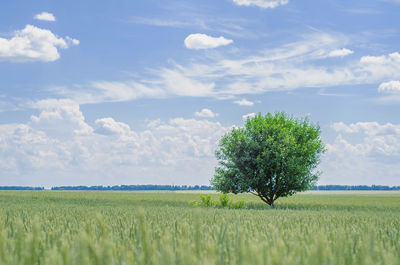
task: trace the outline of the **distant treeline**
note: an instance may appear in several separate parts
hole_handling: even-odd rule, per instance
[[[0,186],[0,190],[44,190],[44,188],[42,187],[34,187],[18,186]]]
[[[190,190],[209,190],[213,189],[209,186],[203,186],[205,185],[199,186],[200,185],[190,186],[184,185],[180,186],[176,185],[122,185],[118,186],[66,186],[54,187],[50,190],[79,190],[102,191],[145,191],[158,190],[163,191],[163,190],[167,191]]]
[[[186,185],[120,185],[116,186],[66,186],[52,187],[51,190],[71,190],[94,191],[157,191],[155,190],[162,191],[197,190],[212,190],[212,186],[200,185],[196,185],[192,186]],[[400,186],[388,186],[374,185],[370,186],[364,185],[357,185],[353,186],[349,185],[319,185],[321,186],[316,186],[311,190],[400,190]],[[44,187],[37,187],[15,186],[0,186],[0,190],[44,190]]]
[[[316,186],[312,189],[315,190],[400,190],[400,186],[390,186],[374,185],[370,186],[364,185],[357,185],[353,186],[349,185],[319,185],[321,186]]]

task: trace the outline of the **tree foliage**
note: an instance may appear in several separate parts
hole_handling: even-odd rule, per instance
[[[263,201],[272,206],[277,198],[292,195],[296,192],[311,189],[317,182],[319,173],[314,171],[320,160],[320,156],[324,151],[324,146],[320,137],[320,127],[316,124],[310,122],[308,118],[296,119],[282,112],[263,116],[259,113],[252,118],[248,118],[243,128],[234,128],[221,138],[216,154],[219,164],[216,168],[214,178],[210,181],[214,188],[225,193],[230,192],[235,193],[250,192],[260,197]]]

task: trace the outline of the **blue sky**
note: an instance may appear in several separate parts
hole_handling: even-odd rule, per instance
[[[219,138],[233,126],[242,126],[245,118],[255,113],[285,111],[297,117],[309,116],[311,120],[320,124],[327,149],[320,166],[323,173],[318,184],[372,184],[399,185],[400,171],[400,53],[400,23],[398,19],[400,1],[320,1],[270,0],[150,1],[4,1],[0,13],[0,185],[30,185],[50,187],[56,185],[173,184],[208,184],[216,164],[214,154]]]

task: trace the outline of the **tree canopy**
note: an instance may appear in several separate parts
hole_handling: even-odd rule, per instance
[[[269,113],[262,117],[260,113],[246,120],[244,127],[234,128],[222,137],[219,143],[219,149],[215,152],[220,165],[216,166],[214,178],[210,181],[214,188],[225,193],[231,192],[236,193],[250,192],[260,197],[263,201],[272,206],[277,198],[292,195],[297,192],[310,189],[316,184],[319,174],[315,169],[320,161],[320,157],[324,150],[324,146],[320,136],[321,131],[319,125],[313,123],[307,118],[296,119],[283,112],[273,114]]]

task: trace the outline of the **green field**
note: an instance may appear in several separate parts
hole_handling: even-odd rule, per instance
[[[400,264],[400,192],[306,193],[278,200],[274,209],[268,207],[253,195],[230,196],[235,200],[244,197],[246,209],[222,209],[190,206],[189,201],[199,199],[199,194],[193,193],[107,192],[52,192],[48,191],[30,192],[1,191],[0,196],[0,265],[27,264],[74,264],[78,265],[91,264],[160,264],[164,265],[173,264],[189,265],[194,264],[297,264],[313,265],[332,264],[336,265],[357,264]],[[219,194],[212,195],[217,200]]]

